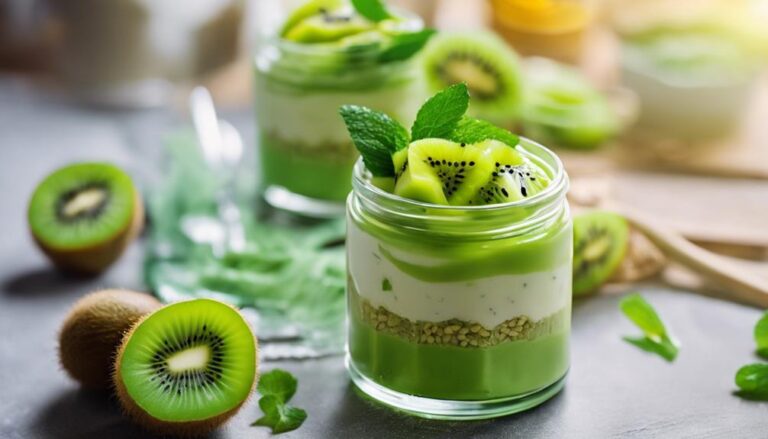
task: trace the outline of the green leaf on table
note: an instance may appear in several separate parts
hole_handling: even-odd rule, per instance
[[[371,21],[377,22],[393,17],[388,11],[382,0],[351,0],[352,4],[357,13]]]
[[[307,417],[307,413],[302,409],[290,406],[285,404],[275,395],[268,395],[262,397],[259,401],[259,406],[265,415],[252,424],[254,426],[263,426],[270,427],[273,433],[281,433],[294,430],[301,426],[304,421]]]
[[[297,388],[297,380],[293,375],[286,371],[281,369],[274,369],[260,376],[257,387],[258,392],[263,396],[275,396],[283,403],[287,402],[294,395]]]
[[[465,116],[461,118],[453,131],[446,139],[459,143],[472,144],[487,140],[495,140],[500,141],[512,147],[516,146],[519,142],[519,137],[507,130],[484,120],[480,120]]]
[[[434,29],[425,29],[420,31],[397,34],[393,36],[389,47],[382,51],[378,59],[383,62],[387,62],[403,60],[407,59],[411,57],[421,50],[428,41],[436,32]]]
[[[643,331],[644,337],[622,337],[625,341],[648,352],[655,353],[670,362],[674,361],[678,353],[679,349],[678,345],[673,341],[664,324],[653,307],[639,294],[635,293],[623,298],[620,303],[620,309],[629,319]]]
[[[669,341],[663,341],[657,342],[647,337],[633,337],[625,336],[621,339],[647,352],[654,353],[671,362],[675,359],[678,349],[674,344]]]
[[[449,87],[439,92],[427,100],[418,112],[411,130],[412,141],[427,138],[435,138],[448,139],[450,135],[455,129],[467,110],[469,103],[469,93],[466,84],[460,83]]]
[[[768,360],[768,311],[766,311],[756,324],[754,331],[754,335],[757,346],[757,350],[756,351],[758,355]]]
[[[735,381],[740,390],[738,395],[753,399],[768,400],[768,364],[762,363],[756,363],[743,366],[736,372]]]
[[[385,114],[368,108],[354,105],[344,105],[339,110],[350,134],[351,139],[363,158],[366,168],[376,177],[387,177],[395,175],[394,165],[391,154],[408,146],[409,140],[407,130],[396,121]]]

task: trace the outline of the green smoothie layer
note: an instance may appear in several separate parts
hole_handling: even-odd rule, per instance
[[[262,176],[263,181],[269,185],[276,185],[284,187],[292,192],[315,198],[336,201],[343,201],[349,193],[352,170],[356,156],[355,152],[351,148],[347,151],[349,155],[345,158],[338,150],[346,145],[334,145],[326,147],[317,147],[316,151],[310,152],[298,145],[288,144],[273,137],[262,135],[260,145]]]
[[[443,322],[439,323],[416,322],[416,330],[401,325],[408,320],[398,316],[397,324],[391,317],[395,315],[379,307],[376,317],[372,317],[370,304],[367,312],[365,304],[350,285],[348,289],[349,323],[348,349],[352,362],[359,372],[380,385],[407,394],[432,398],[455,400],[484,400],[497,398],[521,396],[552,384],[565,375],[569,364],[569,331],[570,309],[564,309],[550,317],[534,323],[517,318],[511,319],[490,331],[468,324]],[[527,335],[523,338],[517,336],[504,338],[504,328],[510,328],[510,323]],[[463,328],[468,328],[464,335],[469,335],[475,343],[458,339]],[[460,326],[450,336],[443,342],[446,329]],[[443,334],[438,342],[437,336],[438,330]],[[451,342],[455,338],[459,345]]]

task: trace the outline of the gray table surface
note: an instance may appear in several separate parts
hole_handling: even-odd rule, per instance
[[[546,404],[524,413],[495,420],[457,423],[421,420],[390,411],[358,397],[347,377],[340,356],[312,361],[263,363],[262,370],[279,367],[292,371],[300,382],[295,404],[306,409],[310,417],[300,429],[281,436],[287,438],[430,438],[435,437],[652,438],[768,438],[768,403],[746,401],[732,395],[734,372],[743,364],[755,361],[751,332],[760,312],[751,308],[685,293],[665,290],[651,286],[641,288],[684,345],[677,361],[672,365],[623,343],[619,336],[637,331],[618,313],[616,296],[602,296],[579,303],[573,309],[572,366],[565,390]],[[0,438],[151,438],[124,418],[110,395],[84,392],[59,369],[56,356],[56,332],[69,306],[83,294],[101,287],[141,288],[141,242],[131,247],[119,263],[101,277],[93,279],[68,278],[55,272],[36,249],[26,231],[25,214],[27,200],[37,181],[56,166],[79,159],[111,159],[139,175],[145,172],[160,136],[175,119],[162,111],[106,113],[73,105],[42,92],[14,78],[0,76],[0,192],[3,198],[0,219]],[[248,426],[260,414],[254,397],[227,426],[212,436],[223,438],[262,438],[270,435],[267,429]],[[230,114],[249,137],[248,112]]]

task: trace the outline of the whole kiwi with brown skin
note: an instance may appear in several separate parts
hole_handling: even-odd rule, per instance
[[[61,365],[72,378],[80,382],[83,387],[93,389],[106,389],[111,387],[111,373],[115,355],[124,334],[143,316],[161,307],[161,303],[150,294],[118,289],[106,289],[89,294],[77,301],[66,317],[59,333],[59,356]]]

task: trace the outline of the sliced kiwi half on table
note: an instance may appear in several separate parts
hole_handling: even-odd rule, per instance
[[[226,304],[211,299],[197,299],[172,304],[158,310],[139,321],[124,338],[116,359],[113,379],[119,400],[129,415],[146,428],[159,433],[187,436],[204,434],[216,428],[237,412],[251,394],[257,375],[257,344],[251,329],[238,311]]]
[[[630,228],[625,218],[615,213],[604,211],[593,211],[576,215],[573,222],[574,230],[573,292],[574,297],[583,296],[595,291],[612,277],[621,263],[628,248]]]
[[[456,83],[466,83],[472,99],[469,112],[477,117],[503,125],[510,125],[519,113],[522,97],[521,74],[517,54],[494,34],[482,32],[466,33],[449,33],[441,34],[433,38],[424,50],[422,57],[426,81],[430,89],[434,93]]]
[[[139,193],[128,175],[116,166],[106,163],[78,163],[61,168],[48,176],[39,184],[31,198],[28,209],[28,221],[31,232],[38,245],[55,264],[63,269],[90,274],[101,272],[115,261],[123,252],[126,247],[139,233],[143,224],[144,212]]]

